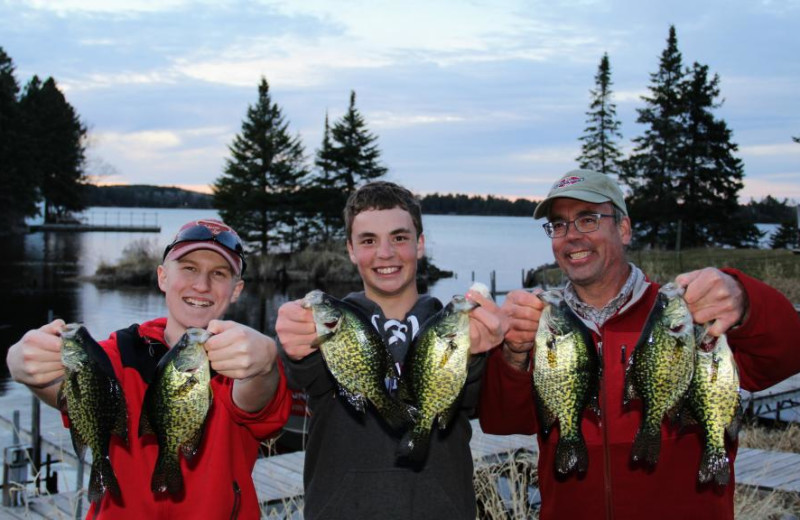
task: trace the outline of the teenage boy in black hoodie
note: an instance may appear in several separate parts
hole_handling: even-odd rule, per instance
[[[305,505],[305,520],[332,519],[454,519],[475,520],[476,510],[472,480],[473,466],[469,443],[471,436],[469,417],[477,403],[485,360],[482,353],[501,343],[506,327],[493,301],[471,291],[466,295],[481,305],[471,312],[470,333],[472,358],[459,412],[445,432],[434,431],[427,459],[422,465],[411,465],[397,459],[396,452],[401,433],[390,430],[370,406],[365,417],[354,411],[346,400],[338,397],[335,382],[317,349],[310,345],[317,335],[311,311],[302,307],[300,300],[287,303],[280,308],[276,325],[290,386],[305,389],[312,414],[304,468]],[[408,190],[393,183],[378,181],[363,186],[351,195],[344,210],[347,236],[347,250],[363,281],[364,291],[346,295],[345,300],[357,306],[380,332],[394,359],[401,369],[410,344],[424,321],[443,306],[436,298],[418,294],[416,283],[417,260],[425,254],[420,204]]]

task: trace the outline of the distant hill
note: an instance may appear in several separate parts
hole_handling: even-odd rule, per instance
[[[174,187],[168,187],[148,185],[120,185],[102,186],[88,185],[86,189],[86,205],[90,207],[94,206],[133,207],[180,208],[191,208],[206,209],[213,208],[213,195],[205,194]]]

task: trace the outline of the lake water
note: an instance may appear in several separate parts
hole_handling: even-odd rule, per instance
[[[87,221],[94,224],[159,225],[161,233],[85,232],[39,232],[7,239],[0,255],[0,289],[3,295],[0,317],[0,343],[4,358],[7,347],[17,341],[25,331],[45,323],[50,313],[67,321],[82,321],[96,338],[106,338],[110,332],[136,322],[140,322],[165,314],[164,298],[157,290],[123,288],[99,288],[89,282],[79,281],[76,277],[93,274],[101,262],[115,263],[129,243],[145,240],[162,249],[182,224],[194,218],[217,217],[215,210],[167,209],[90,208],[84,215]],[[436,266],[456,273],[454,278],[441,280],[428,288],[431,294],[446,301],[454,294],[465,292],[474,279],[489,284],[491,270],[495,270],[498,291],[521,287],[522,271],[553,261],[549,243],[539,223],[530,218],[511,217],[423,216],[427,252]],[[251,286],[230,310],[229,317],[272,334],[278,307],[287,300],[301,297],[311,288],[292,285],[286,293],[269,285]],[[9,384],[7,369],[3,363],[3,372],[0,376],[0,395],[18,385]]]

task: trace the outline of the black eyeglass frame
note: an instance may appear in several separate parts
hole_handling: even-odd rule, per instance
[[[239,236],[230,231],[223,231],[216,234],[208,227],[198,223],[197,225],[187,228],[179,232],[171,244],[166,246],[162,259],[163,261],[172,249],[179,244],[187,242],[199,242],[204,241],[215,242],[229,250],[238,256],[242,262],[242,266],[240,276],[244,274],[247,265],[244,254],[244,246]]]
[[[556,234],[553,226],[554,222],[545,222],[542,226],[546,234],[549,238],[561,238],[568,235],[570,223],[574,226],[577,231],[584,234],[593,232],[599,229],[601,218],[616,218],[616,214],[588,213],[580,214],[576,219],[569,221],[558,220],[554,223],[561,223],[565,224],[564,230],[563,234]],[[586,217],[596,217],[596,225],[593,229],[583,230],[578,224],[579,221]]]

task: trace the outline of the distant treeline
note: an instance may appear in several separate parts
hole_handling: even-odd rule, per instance
[[[179,188],[147,185],[130,185],[100,186],[88,185],[86,189],[88,206],[187,208],[210,209],[214,207],[213,195],[200,193]],[[434,194],[420,197],[424,214],[482,215],[489,216],[532,216],[537,202],[525,199],[518,199],[514,201],[500,197],[458,194]],[[740,208],[750,223],[779,223],[795,221],[795,207],[786,199],[779,201],[770,195],[759,201],[751,200]]]
[[[122,185],[102,186],[88,185],[86,189],[86,200],[87,206],[113,207],[143,207],[166,208],[193,208],[206,209],[213,208],[213,195],[205,194],[174,187],[167,187],[147,185]]]

